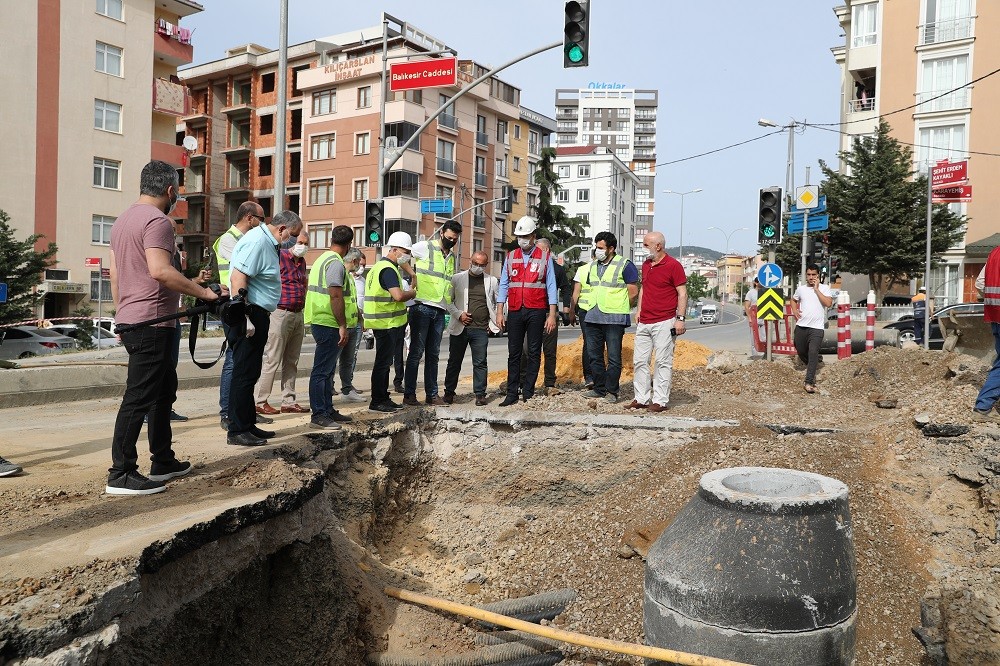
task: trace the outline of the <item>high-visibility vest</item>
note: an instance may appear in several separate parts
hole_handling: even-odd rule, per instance
[[[304,313],[304,323],[339,328],[339,324],[332,310],[329,293],[329,285],[326,278],[327,271],[331,263],[335,261],[343,264],[343,260],[337,252],[329,250],[321,255],[312,266],[308,280]],[[357,302],[353,278],[347,274],[345,266],[345,278],[343,288],[343,294],[346,322],[345,326],[349,329],[355,327],[358,322],[358,313]]]
[[[1000,323],[1000,246],[992,250],[988,258],[986,266],[984,296],[984,310],[985,322]]]
[[[626,263],[626,259],[620,255],[615,255],[608,263],[602,276],[598,276],[598,262],[592,262],[588,280],[592,283],[595,303],[603,314],[628,314],[631,309],[628,291],[623,274]]]
[[[527,263],[524,262],[524,254],[519,247],[510,252],[507,258],[508,280],[508,311],[518,310],[522,308],[548,308],[548,302],[546,284],[546,271],[550,256],[549,251],[544,251],[536,245],[530,255]]]
[[[593,307],[594,299],[593,287],[590,283],[589,276],[591,264],[590,263],[579,266],[576,272],[574,280],[579,283],[581,287],[577,305],[581,311],[588,311]]]
[[[238,241],[244,234],[234,224],[222,235],[217,239],[213,245],[213,249],[216,257],[218,269],[220,277],[220,285],[229,286],[230,258],[225,258],[221,256],[219,248],[222,238],[227,234],[232,236]]]
[[[415,300],[429,304],[444,306],[451,301],[450,287],[451,279],[454,274],[456,261],[454,252],[445,257],[440,247],[440,242],[431,241],[427,243],[428,257],[415,261],[415,271],[418,276]]]
[[[917,319],[922,319],[926,318],[927,304],[926,295],[919,293],[912,298],[913,317]]]
[[[372,329],[387,329],[405,326],[407,322],[407,310],[405,302],[398,302],[394,300],[389,292],[380,285],[379,276],[383,269],[389,268],[395,272],[401,286],[402,282],[398,267],[392,262],[386,259],[382,259],[375,264],[369,272],[366,280],[364,314],[366,327]]]

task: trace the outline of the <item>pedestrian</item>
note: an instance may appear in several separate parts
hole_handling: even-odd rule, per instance
[[[744,297],[743,306],[746,317],[750,325],[750,360],[756,360],[764,356],[757,348],[757,342],[758,338],[763,344],[766,336],[766,324],[765,320],[756,319],[756,308],[760,293],[761,284],[757,278],[754,278],[752,287],[748,289]],[[754,321],[756,321],[756,337],[754,331]]]
[[[366,343],[366,349],[372,349],[374,342],[373,333],[364,325],[364,305],[366,270],[366,256],[361,252],[358,267],[352,274],[356,289],[358,304],[359,321],[358,326],[358,335],[356,341],[356,349],[352,371],[352,375],[356,372],[357,360],[357,354],[363,341]],[[359,394],[363,394],[362,390],[354,388]],[[368,339],[372,341],[370,346],[367,343]]]
[[[631,261],[616,253],[618,239],[609,232],[600,232],[595,237],[595,260],[592,264],[588,279],[593,289],[593,306],[587,313],[585,319],[591,333],[589,350],[594,386],[584,397],[601,398],[612,404],[618,402],[622,367],[622,342],[625,329],[631,325],[630,311],[639,291],[639,272]]]
[[[191,472],[191,462],[178,460],[172,448],[171,408],[176,398],[177,376],[173,356],[176,322],[170,321],[120,333],[120,338],[129,356],[125,391],[116,419],[112,443],[112,461],[105,493],[119,495],[158,494],[166,489],[164,482]],[[173,225],[168,215],[178,200],[179,183],[176,168],[164,162],[155,160],[145,165],[140,174],[140,198],[115,220],[111,235],[110,281],[118,325],[137,323],[176,313],[179,295],[184,294],[210,302],[219,299],[215,292],[190,280],[173,268],[172,259],[175,249]],[[148,478],[138,471],[137,439],[148,413],[147,434],[151,456],[151,469]]]
[[[979,420],[996,421],[1000,419],[995,409],[1000,398],[1000,247],[993,249],[988,257],[987,262],[976,279],[976,288],[984,298],[984,320],[990,324],[996,354],[985,381],[977,397],[974,409],[974,417]]]
[[[21,466],[13,463],[0,456],[0,477],[12,476],[22,472],[23,470]]]
[[[513,231],[519,246],[507,254],[500,279],[495,320],[501,329],[506,325],[508,332],[508,370],[506,396],[499,406],[509,406],[517,402],[519,388],[524,402],[532,398],[539,369],[543,334],[555,330],[558,296],[551,254],[537,245],[537,222],[528,215],[519,219]],[[521,352],[527,340],[527,355]],[[505,303],[508,311],[506,318],[503,312]]]
[[[281,285],[281,293],[276,309],[271,313],[260,379],[255,388],[255,413],[269,416],[280,413],[304,413],[309,411],[297,403],[295,387],[299,361],[304,334],[304,309],[306,301],[307,269],[304,257],[308,247],[308,234],[304,231],[301,219],[294,211],[286,210],[274,216],[276,224],[283,223],[288,226],[290,237],[297,241],[290,249],[279,249],[279,266]],[[272,407],[268,401],[273,388],[274,379],[280,366],[280,383],[282,399],[279,409]]]
[[[574,279],[574,286],[570,310],[571,321],[578,321],[581,331],[582,343],[581,364],[585,387],[589,390],[594,388],[593,376],[590,363],[589,346],[589,329],[585,321],[585,315],[593,307],[593,291],[588,279],[594,254],[592,250],[591,260],[578,267]]]
[[[927,297],[927,288],[923,286],[919,288],[917,295],[913,296],[911,300],[913,311],[914,340],[919,346],[924,346],[924,336],[926,319],[933,317],[933,309],[932,304]]]
[[[488,403],[486,397],[488,371],[487,358],[489,335],[501,332],[495,318],[499,283],[497,278],[485,272],[489,264],[489,257],[483,250],[472,254],[470,269],[455,274],[451,281],[449,340],[449,354],[446,371],[444,400],[445,404],[453,404],[459,377],[467,348],[471,346],[473,369],[473,391],[476,397],[476,406],[482,406]]]
[[[651,412],[662,412],[668,408],[672,382],[672,372],[675,336],[684,334],[688,299],[685,274],[682,263],[665,253],[665,238],[661,232],[648,232],[642,240],[648,255],[642,266],[633,357],[633,380],[634,398],[626,409],[647,409]],[[655,355],[655,362],[651,382],[650,367]]]
[[[544,395],[557,395],[561,392],[556,386],[556,373],[558,342],[558,332],[561,316],[556,317],[556,327],[550,332],[543,333],[542,350],[544,358],[543,370],[544,374]],[[572,299],[573,288],[567,277],[565,268],[561,262],[562,257],[553,257],[553,267],[557,290],[562,304],[565,304],[565,309],[567,313]],[[545,238],[538,238],[537,243],[544,252],[551,252],[551,242]]]
[[[230,279],[230,259],[237,243],[250,230],[259,226],[264,220],[264,210],[257,202],[247,201],[240,205],[236,214],[237,218],[235,223],[215,241],[213,247],[219,274],[220,285],[228,286]],[[223,328],[229,343],[223,362],[220,380],[220,424],[223,430],[229,430],[229,407],[230,391],[233,368],[233,342],[228,324],[223,323]],[[273,420],[262,416],[261,422],[273,422]]]
[[[314,362],[309,384],[310,407],[312,411],[311,427],[340,431],[339,422],[350,421],[351,417],[341,414],[332,405],[333,377],[340,354],[351,342],[351,335],[357,323],[357,308],[352,279],[348,274],[343,258],[350,249],[354,236],[353,230],[344,224],[332,228],[330,248],[318,257],[310,270],[306,300],[306,311],[305,320],[316,343]]]
[[[341,350],[338,360],[341,383],[340,393],[348,402],[363,402],[367,399],[362,395],[363,391],[356,388],[353,383],[358,349],[362,333],[361,301],[363,300],[363,279],[358,277],[361,264],[364,260],[364,256],[360,249],[353,247],[344,256],[344,262],[347,272],[345,279],[345,298],[353,299],[356,318],[355,326],[349,330],[349,339],[347,345]],[[331,385],[335,396],[338,392],[335,385],[335,379],[331,376]],[[357,284],[361,283],[360,294]]]
[[[462,229],[461,224],[454,220],[447,220],[440,229],[440,240],[416,243],[413,250],[415,272],[419,277],[416,289],[415,306],[409,311],[410,343],[404,374],[404,405],[419,405],[416,395],[417,379],[421,358],[425,356],[423,381],[426,404],[433,405],[445,404],[438,393],[438,368],[440,349],[450,297],[451,280],[455,272],[457,259],[453,250],[459,240]]]
[[[404,271],[410,271],[412,280],[418,282],[409,265],[413,243],[408,233],[397,231],[388,237],[386,245],[388,250],[368,273],[365,289],[366,325],[375,332],[376,350],[371,383],[371,399],[369,410],[378,412],[391,413],[401,408],[401,405],[392,401],[389,392],[389,376],[398,342],[402,339],[406,325],[406,301],[415,297],[415,290],[402,288],[401,265]]]
[[[282,216],[248,231],[236,245],[231,257],[230,292],[238,295],[242,289],[246,289],[246,330],[236,330],[233,339],[233,372],[230,390],[228,444],[245,446],[257,446],[265,444],[267,439],[275,435],[274,431],[257,428],[254,398],[254,388],[261,375],[264,350],[267,343],[271,313],[276,309],[281,297],[281,286],[279,257],[280,245],[290,237],[289,224],[298,220]]]
[[[818,265],[810,263],[806,269],[806,284],[798,286],[792,298],[792,312],[796,319],[796,325],[794,333],[794,345],[800,360],[807,365],[804,386],[806,392],[812,394],[816,392],[815,379],[819,358],[819,351],[823,338],[826,321],[826,312],[833,302],[832,294],[829,288],[820,282]]]

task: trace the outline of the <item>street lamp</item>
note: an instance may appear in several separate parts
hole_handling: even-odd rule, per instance
[[[730,240],[732,235],[740,231],[745,231],[750,229],[746,227],[737,228],[733,230],[727,234],[724,230],[718,227],[713,226],[706,229],[709,230],[717,230],[724,234],[726,238],[726,244],[724,249],[728,254],[730,247]]]
[[[678,260],[682,262],[683,254],[683,229],[684,207],[684,197],[689,194],[697,193],[702,191],[702,188],[697,188],[690,191],[684,192],[678,192],[667,189],[663,191],[666,194],[675,194],[681,196],[680,224],[679,227],[679,243]]]

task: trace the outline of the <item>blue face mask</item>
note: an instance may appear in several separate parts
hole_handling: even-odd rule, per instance
[[[289,237],[289,239],[285,241],[280,244],[281,249],[290,249],[294,247],[297,243],[297,237]]]

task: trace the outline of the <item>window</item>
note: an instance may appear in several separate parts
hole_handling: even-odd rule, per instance
[[[629,148],[615,148],[615,155],[621,159],[627,159],[629,154]],[[637,151],[638,155],[641,151]]]
[[[275,90],[275,82],[276,76],[274,72],[266,73],[261,76],[261,93],[273,93]]]
[[[96,44],[96,56],[95,67],[97,71],[106,73],[115,76],[122,76],[122,65],[123,49],[98,41]]]
[[[583,178],[590,177],[590,165],[578,165],[578,177]]]
[[[522,171],[521,170],[521,161],[520,157],[515,156],[513,159],[513,171],[518,172]]]
[[[314,92],[312,95],[312,115],[315,116],[330,114],[336,112],[336,88]]]
[[[616,136],[616,142],[620,144],[628,144],[630,140],[631,136],[627,134],[620,134]]]
[[[357,88],[357,108],[369,108],[372,104],[372,88],[370,85]]]
[[[320,224],[308,224],[309,247],[313,248],[330,248],[330,238],[332,230],[332,223],[324,223]]]
[[[353,181],[353,199],[355,202],[364,201],[369,198],[369,183],[368,179],[359,179]]]
[[[385,219],[385,230],[386,236],[397,231],[402,231],[410,235],[411,239],[417,237],[417,221],[413,220],[399,219]]]
[[[925,60],[922,65],[921,91],[918,95],[918,103],[937,97],[931,101],[920,105],[917,109],[918,112],[928,112],[955,109],[969,106],[969,88],[954,89],[969,83],[968,54],[950,57]],[[955,91],[940,96],[950,90]]]
[[[274,114],[267,114],[259,117],[260,131],[260,135],[269,135],[273,133],[274,129]]]
[[[589,189],[578,189],[577,192],[577,199],[576,197],[577,202],[589,202],[590,200]]]
[[[627,132],[630,130],[630,125],[629,121],[618,121],[616,124],[617,131],[622,132],[622,131]]]
[[[455,153],[455,144],[449,141],[438,139],[437,144],[437,171],[453,174],[456,174],[456,164],[454,159]]]
[[[508,143],[507,121],[503,120],[498,120],[496,127],[496,133],[497,141],[504,143]]]
[[[96,0],[96,11],[100,14],[121,21],[123,20],[123,0]]]
[[[852,47],[858,47],[871,46],[877,44],[877,16],[878,2],[853,5],[852,28],[853,37],[852,42]]]
[[[477,228],[485,228],[486,225],[485,200],[477,197],[473,199],[473,226]]]
[[[414,199],[418,198],[419,192],[419,183],[420,177],[418,173],[401,170],[399,171],[392,171],[386,175],[384,189],[383,193],[385,197],[401,196],[401,197]]]
[[[564,203],[569,202],[569,191],[565,189],[559,189],[557,196],[557,202]]]
[[[535,162],[529,161],[528,166],[528,172],[529,184],[535,184],[535,175],[538,169],[538,164]]]
[[[370,154],[370,132],[365,132],[363,133],[359,133],[355,135],[355,155],[361,155]]]
[[[504,178],[508,178],[508,169],[507,156],[495,159],[495,173],[496,177]]]
[[[482,252],[484,247],[482,239],[473,239],[473,253]]]
[[[309,182],[309,205],[315,205],[332,204],[334,200],[334,180],[331,178],[325,179],[313,180]]]
[[[617,118],[630,118],[630,110],[626,108],[617,108]]]
[[[92,301],[112,301],[112,296],[110,278],[106,278],[102,279],[99,271],[90,271],[90,297]]]
[[[521,128],[520,124],[514,124],[514,138],[519,140],[521,137]]]
[[[408,101],[422,106],[422,90],[408,90],[406,91],[388,92],[387,101]]]
[[[310,160],[323,160],[335,157],[336,145],[336,132],[331,134],[315,135],[310,138]]]
[[[117,133],[121,133],[121,117],[122,105],[98,99],[95,99],[94,122],[95,129]]]
[[[119,189],[119,175],[121,163],[117,161],[99,158],[94,158],[93,183],[95,187],[110,189]]]
[[[966,126],[962,124],[924,128],[920,129],[917,153],[918,163],[917,167],[919,171],[926,171],[927,166],[933,162],[944,159],[956,160],[963,159],[966,155]]]
[[[453,200],[454,188],[446,185],[437,184],[435,190],[435,199]],[[448,218],[452,217],[453,213],[437,213],[436,217]]]
[[[930,44],[969,38],[972,33],[972,19],[971,0],[927,0],[926,5],[926,23],[922,27],[921,44]]]
[[[557,167],[557,173],[559,178],[570,178],[570,165],[561,165]]]
[[[539,133],[535,131],[529,131],[529,152],[537,154],[539,153]]]
[[[397,146],[402,147],[414,134],[419,126],[413,123],[407,122],[386,123],[386,138],[395,137],[397,142]],[[408,149],[418,152],[420,151],[420,139],[419,134]]]
[[[111,229],[115,219],[114,217],[102,215],[92,215],[92,244],[98,244],[109,245],[111,238]]]
[[[258,157],[258,176],[271,176],[272,174],[273,156],[269,155],[265,156]]]

